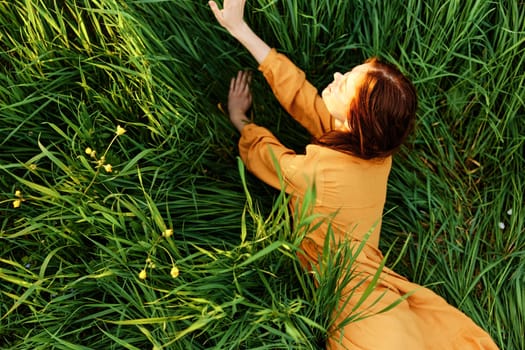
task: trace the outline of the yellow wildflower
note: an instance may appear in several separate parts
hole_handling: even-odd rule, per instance
[[[105,171],[109,173],[113,172],[112,171],[112,165],[110,164],[107,164],[103,165]]]
[[[91,157],[92,158],[96,158],[96,151],[89,147],[88,146],[85,150],[85,153]]]
[[[97,168],[102,167],[104,165],[105,161],[105,157],[104,156],[102,157],[98,160],[97,161]]]
[[[170,274],[172,277],[173,278],[177,278],[179,275],[179,271],[178,267],[174,266],[173,266],[170,272]]]
[[[119,125],[118,124],[116,131],[116,135],[119,136],[123,135],[126,131],[126,129],[125,129]]]
[[[173,234],[173,229],[166,229],[162,234],[163,237],[168,238],[172,236]]]
[[[145,269],[143,269],[139,274],[139,279],[143,280],[147,278],[147,273]]]
[[[20,190],[16,190],[15,192],[15,196],[19,198],[23,197],[22,196],[21,191]]]
[[[14,200],[12,204],[14,208],[19,208],[21,205],[22,200],[21,199],[18,199]]]

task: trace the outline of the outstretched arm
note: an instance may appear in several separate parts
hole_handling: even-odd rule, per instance
[[[212,0],[209,5],[218,22],[252,54],[259,64],[259,68],[262,72],[282,106],[316,138],[333,128],[331,116],[315,87],[308,82],[303,72],[284,56],[275,52],[271,54],[272,50],[261,38],[257,36],[244,20],[244,10],[246,0],[224,0],[223,9],[219,9],[216,2]],[[230,118],[239,131],[242,130],[248,119],[240,113],[233,116],[230,112]],[[242,91],[249,91],[249,86],[248,90],[240,89],[232,96],[230,90],[229,103],[238,98],[242,101],[246,97]],[[249,85],[248,81],[241,79],[238,75],[235,86]]]
[[[253,31],[244,20],[244,9],[246,0],[224,0],[223,9],[220,9],[215,1],[209,1],[209,5],[219,24],[223,27],[249,51],[259,64],[262,63],[270,51],[270,47],[258,36]]]

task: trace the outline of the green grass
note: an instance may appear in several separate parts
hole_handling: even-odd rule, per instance
[[[337,292],[334,280],[345,272],[339,267],[328,272],[319,289],[301,270],[293,250],[308,227],[308,217],[292,228],[284,197],[265,186],[239,166],[236,157],[237,134],[216,105],[225,102],[229,78],[240,68],[256,69],[254,59],[217,25],[205,1],[103,1],[0,0],[0,347],[7,349],[322,349]],[[329,82],[334,71],[344,71],[374,54],[400,65],[416,84],[420,101],[416,134],[394,161],[384,219],[382,247],[397,271],[439,293],[488,331],[502,349],[525,349],[525,315],[524,148],[525,134],[525,9],[523,1],[412,1],[249,0],[246,12],[248,22],[268,43],[290,56],[319,88]],[[281,110],[261,76],[256,76],[253,87],[255,120],[275,131],[288,146],[301,151],[309,137]],[[96,149],[99,158],[107,150],[105,162],[114,168],[109,174],[84,149]],[[169,275],[173,265],[181,272],[175,279]],[[128,131],[115,138],[117,124]],[[173,229],[173,237],[161,237],[164,230]],[[143,281],[137,276],[145,268],[149,276]]]

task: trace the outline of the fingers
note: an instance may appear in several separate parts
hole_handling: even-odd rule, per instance
[[[221,23],[222,19],[222,14],[220,9],[215,1],[209,1],[208,3],[214,15],[219,23]]]
[[[209,1],[208,2],[208,3],[213,13],[215,14],[219,11],[220,11],[216,2],[212,0],[211,0]]]
[[[244,94],[247,89],[249,89],[249,87],[247,81],[247,72],[243,71],[239,71],[237,75],[236,84],[237,91],[241,94]]]
[[[250,93],[250,88],[252,77],[251,72],[245,71],[238,71],[237,76],[232,78],[230,84],[230,94],[241,95],[246,95]]]
[[[247,71],[239,71],[236,76],[233,77],[230,82],[230,86],[228,98],[228,113],[233,124],[240,130],[245,124],[245,122],[249,120],[246,115],[247,111],[250,109],[252,102],[252,95],[250,89],[250,85],[252,77],[251,73]]]
[[[244,9],[246,1],[247,0],[232,0],[234,1],[228,0],[224,0],[223,3],[223,7],[226,9]]]
[[[232,34],[238,29],[243,26],[244,22],[244,14],[245,0],[224,0],[222,9],[219,8],[219,6],[215,0],[209,0],[208,3],[209,6],[220,25],[225,28]]]

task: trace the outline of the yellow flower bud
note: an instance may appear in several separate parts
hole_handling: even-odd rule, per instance
[[[89,147],[88,146],[85,150],[85,153],[91,157],[92,158],[96,158],[96,151]]]
[[[103,165],[105,171],[109,173],[113,172],[112,171],[112,165],[110,164],[107,164]]]
[[[140,271],[139,275],[139,279],[143,280],[147,278],[147,273],[145,269],[144,269]]]
[[[15,192],[15,196],[21,198],[22,196],[21,191],[20,190],[16,190]]]
[[[179,271],[178,267],[174,266],[173,266],[170,272],[170,274],[172,277],[173,278],[177,278],[179,275]]]
[[[123,135],[126,131],[127,130],[123,128],[119,125],[118,124],[116,131],[116,135],[119,136]]]
[[[173,229],[166,229],[162,234],[163,237],[168,238],[172,236],[173,234]]]
[[[14,208],[19,208],[21,205],[22,200],[21,199],[18,199],[14,200],[12,204]]]

